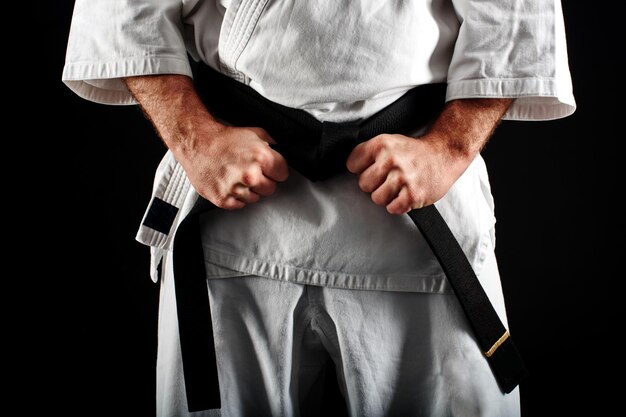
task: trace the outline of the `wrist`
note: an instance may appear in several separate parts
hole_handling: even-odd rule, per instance
[[[435,154],[439,155],[442,162],[448,171],[456,173],[460,176],[475,158],[479,152],[480,148],[468,146],[468,141],[460,141],[453,137],[443,134],[434,132],[430,132],[419,138],[433,149]]]
[[[441,156],[448,168],[460,175],[469,165],[481,151],[488,141],[505,112],[512,103],[512,99],[489,98],[485,99],[461,99],[448,102],[428,133],[422,137]]]

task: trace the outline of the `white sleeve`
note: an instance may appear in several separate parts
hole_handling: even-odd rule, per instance
[[[74,8],[62,78],[63,82],[78,95],[89,100],[106,104],[135,104],[135,101],[120,78],[130,76],[161,74],[181,74],[191,76],[191,70],[182,33],[182,0],[76,0]]]
[[[565,117],[573,113],[576,107],[569,68],[564,24],[560,0],[451,0],[461,24],[448,74],[448,86],[447,99],[472,98],[507,97],[516,99],[504,119],[525,120],[547,120]]]

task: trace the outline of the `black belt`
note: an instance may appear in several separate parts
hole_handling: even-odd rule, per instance
[[[210,111],[215,117],[232,125],[264,128],[278,144],[273,146],[286,158],[290,166],[311,180],[322,180],[345,170],[345,162],[352,149],[358,144],[382,133],[394,133],[407,134],[433,120],[444,105],[446,84],[430,84],[414,88],[386,108],[360,123],[340,123],[320,122],[306,112],[279,105],[266,99],[251,88],[202,65],[198,68],[195,77],[196,86]],[[200,214],[216,207],[201,197],[190,213],[179,225],[174,240],[173,262],[180,338],[187,400],[190,412],[220,407],[219,385],[208,294],[198,219]],[[517,349],[490,302],[463,251],[435,206],[431,205],[408,213],[421,232],[437,258],[471,325],[479,345],[484,353],[503,392],[507,393],[513,390],[527,372]]]

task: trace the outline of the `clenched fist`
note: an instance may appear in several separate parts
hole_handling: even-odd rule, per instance
[[[218,129],[208,129],[203,139],[194,141],[194,146],[173,152],[184,169],[192,184],[199,194],[219,207],[225,209],[237,209],[258,201],[261,196],[269,196],[275,191],[276,183],[288,179],[288,168],[286,160],[268,145],[274,142],[264,130],[259,128],[241,128],[224,126]],[[201,127],[194,136],[203,137]]]
[[[400,214],[432,204],[442,198],[484,147],[514,99],[475,98],[449,101],[425,135],[417,139],[397,134],[381,134],[355,147],[347,161],[347,167],[349,171],[358,175],[360,188],[365,192],[370,193],[374,203],[385,206],[391,214]]]
[[[184,169],[191,183],[199,194],[217,206],[224,209],[237,209],[259,200],[261,196],[267,196],[273,193],[276,187],[276,182],[285,180],[288,176],[288,167],[284,158],[268,145],[274,142],[263,129],[251,127],[247,128],[229,127],[215,120],[208,112],[197,93],[190,77],[178,75],[132,76],[125,79],[126,85],[164,142]]]
[[[381,134],[355,147],[347,161],[347,167],[350,172],[357,174],[361,190],[371,194],[372,202],[385,207],[390,214],[404,214],[412,209],[419,208],[432,204],[442,198],[459,176],[459,168],[453,164],[448,154],[432,141],[395,134]]]

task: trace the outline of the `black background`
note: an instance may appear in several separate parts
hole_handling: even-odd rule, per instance
[[[24,162],[9,181],[23,191],[17,194],[20,205],[4,204],[28,220],[19,230],[10,220],[5,228],[14,233],[8,263],[16,262],[12,254],[28,254],[15,281],[25,285],[23,302],[12,310],[26,319],[15,331],[29,341],[26,361],[8,359],[9,367],[19,365],[15,386],[26,398],[20,401],[21,408],[46,414],[48,409],[67,415],[153,416],[154,410],[157,296],[159,287],[149,280],[147,250],[133,239],[150,194],[154,170],[165,149],[137,108],[98,105],[79,98],[60,82],[73,0],[55,0],[41,6],[40,42],[35,47],[35,76],[28,79],[36,94],[27,95],[26,108],[32,115],[22,128],[36,140],[12,140],[19,145],[18,162]],[[497,217],[497,254],[500,264],[511,330],[532,374],[521,385],[523,416],[608,415],[620,402],[623,373],[622,347],[618,338],[623,329],[620,291],[625,274],[616,269],[624,250],[624,209],[618,199],[622,193],[623,133],[618,134],[618,100],[623,68],[618,59],[623,50],[618,14],[581,1],[563,1],[571,66],[578,109],[572,117],[548,122],[503,122],[484,151],[491,177]]]

